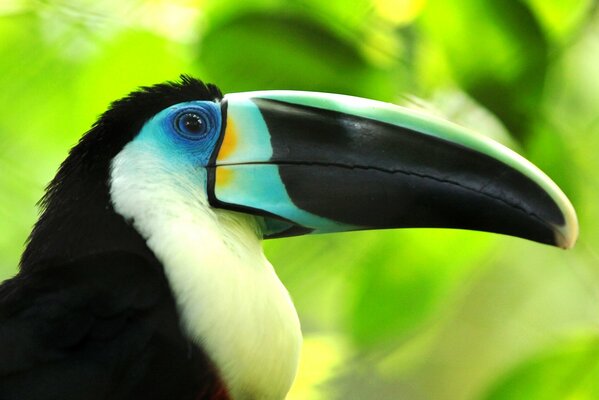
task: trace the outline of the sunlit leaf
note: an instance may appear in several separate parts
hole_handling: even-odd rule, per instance
[[[543,26],[544,30],[549,34],[552,39],[558,42],[562,42],[568,39],[576,30],[580,28],[580,24],[588,14],[592,12],[593,0],[526,0]]]
[[[395,24],[400,25],[406,24],[411,22],[422,12],[427,0],[373,0],[374,8],[379,16]]]

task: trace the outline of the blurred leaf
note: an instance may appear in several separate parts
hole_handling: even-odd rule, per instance
[[[599,146],[599,120],[596,106],[599,102],[599,80],[595,79],[597,66],[599,62],[599,13],[596,13],[592,22],[585,27],[581,38],[550,66],[544,102],[541,107],[543,111],[543,119],[537,123],[529,144],[529,155],[532,161],[536,163],[561,185],[576,207],[581,223],[581,241],[597,242],[599,238],[597,228],[599,224],[594,223],[599,218],[599,209],[596,202],[599,185],[596,172],[599,166],[596,150]]]
[[[575,32],[580,26],[580,24],[589,12],[592,12],[593,0],[526,0],[526,2],[536,14],[537,18],[541,23],[546,33],[556,42],[562,42]]]
[[[88,102],[82,112],[86,112],[86,125],[89,126],[99,114],[105,110],[111,102],[125,95],[140,86],[153,84],[169,80],[177,80],[181,73],[189,73],[191,68],[184,54],[185,47],[173,43],[163,37],[156,34],[141,30],[127,30],[102,43],[102,52],[91,57],[85,68],[81,68],[78,75],[81,98],[86,98]],[[91,96],[85,82],[92,82],[103,90]]]
[[[346,0],[329,0],[325,1],[319,0],[279,0],[279,6],[284,5],[288,10],[291,4],[295,5],[298,11],[304,9],[308,11],[310,15],[315,17],[321,24],[335,30],[340,34],[348,33],[347,30],[355,31],[361,29],[369,20],[369,16],[372,11],[372,2],[369,0],[354,0],[350,2]]]
[[[561,131],[558,127],[554,127],[538,122],[534,127],[532,134],[527,143],[527,158],[540,168],[553,180],[557,183],[560,187],[570,198],[576,205],[576,178],[572,173],[571,168],[563,168],[566,166],[573,166],[576,162],[574,156],[572,144],[566,139]]]
[[[266,89],[291,89],[335,92],[382,99],[392,99],[397,91],[397,84],[388,71],[377,69],[368,64],[355,45],[337,35],[306,15],[249,11],[235,16],[209,29],[203,38],[199,52],[199,61],[212,81],[217,82],[224,92]]]
[[[339,337],[318,335],[306,335],[304,339],[302,350],[302,360],[298,374],[291,391],[286,398],[288,400],[304,400],[308,399],[319,400],[327,400],[330,398],[319,390],[321,385],[334,374],[343,361],[344,348],[345,346],[343,339]]]
[[[546,71],[547,53],[547,42],[538,23],[529,9],[520,1],[506,2],[502,0],[494,0],[483,2],[476,0],[463,0],[458,7],[453,3],[440,0],[431,0],[422,18],[423,27],[432,40],[441,44],[448,62],[461,86],[483,105],[499,116],[511,132],[522,140],[528,130],[531,119],[535,116],[542,93]]]
[[[572,332],[595,332],[599,319],[596,311],[598,282],[596,274],[591,273],[595,266],[577,262],[573,254],[533,243],[505,237],[498,240],[492,251],[487,251],[475,270],[457,279],[460,287],[453,296],[445,296],[443,307],[432,322],[403,341],[396,340],[380,341],[353,362],[349,362],[333,383],[340,392],[339,399],[363,399],[367,398],[425,400],[479,400],[502,374],[563,337],[571,337]],[[450,250],[448,259],[474,243],[465,239]]]
[[[599,398],[599,338],[595,336],[589,339],[571,341],[559,344],[528,360],[515,368],[496,384],[484,400],[515,400],[519,399],[534,400],[593,400]]]
[[[355,283],[353,311],[350,315],[350,330],[355,341],[363,347],[387,341],[392,338],[396,340],[419,327],[450,301],[453,290],[467,272],[481,264],[481,260],[489,249],[492,239],[487,236],[472,232],[427,229],[419,230],[390,232],[383,235],[380,231],[364,256],[355,262],[360,266],[361,275]]]
[[[59,55],[60,43],[53,45],[45,40],[40,18],[34,12],[25,12],[0,19],[0,61],[0,75],[0,172],[0,250],[0,280],[14,273],[25,241],[37,214],[35,203],[41,196],[42,188],[56,169],[58,158],[52,159],[60,147],[65,145],[65,132],[70,122],[56,115],[68,115],[70,101],[65,94],[72,91],[73,83],[69,78],[76,69],[76,65]]]
[[[375,9],[378,15],[382,18],[390,21],[396,24],[401,25],[411,22],[421,13],[426,3],[426,0],[374,0],[373,3]]]

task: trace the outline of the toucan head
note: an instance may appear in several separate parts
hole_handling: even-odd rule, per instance
[[[217,87],[183,75],[181,82],[169,82],[141,89],[114,103],[74,148],[63,163],[42,201],[43,212],[33,231],[21,265],[56,256],[74,257],[85,252],[112,249],[121,241],[133,245],[120,218],[109,212],[108,202],[119,212],[119,202],[132,209],[151,194],[154,213],[166,212],[172,196],[176,194],[180,204],[200,205],[209,213],[248,219],[259,237],[272,238],[306,234],[371,229],[423,227],[453,228],[495,232],[566,248],[574,245],[578,232],[577,218],[571,203],[551,179],[518,154],[484,136],[437,117],[387,103],[344,95],[295,91],[260,91],[222,95]],[[127,219],[139,212],[119,213]]]
[[[539,169],[516,153],[486,137],[434,116],[387,103],[344,95],[295,91],[258,91],[223,95],[213,86],[206,86],[193,78],[184,77],[182,83],[166,85],[186,96],[164,95],[161,109],[137,122],[136,134],[126,146],[133,146],[149,158],[140,163],[149,175],[163,173],[182,187],[193,185],[200,186],[210,207],[235,211],[256,216],[263,238],[370,229],[421,227],[457,228],[493,232],[520,237],[565,248],[571,247],[577,238],[578,226],[573,207],[561,190]],[[149,98],[159,90],[147,87],[142,92]],[[110,121],[110,111],[103,118]],[[199,91],[194,99],[194,87]]]

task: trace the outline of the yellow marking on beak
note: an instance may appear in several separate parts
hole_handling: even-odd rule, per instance
[[[222,144],[221,144],[219,152],[217,156],[217,161],[222,161],[229,157],[233,153],[237,146],[237,131],[233,122],[231,118],[227,118],[227,124]]]
[[[225,186],[232,180],[233,176],[233,170],[225,166],[220,166],[222,167],[217,167],[215,173],[215,186],[219,187],[217,186],[223,187]]]

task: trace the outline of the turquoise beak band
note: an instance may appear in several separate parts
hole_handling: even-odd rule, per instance
[[[289,236],[311,232],[320,233],[352,230],[415,227],[455,228],[495,232],[567,248],[574,244],[578,231],[577,219],[571,203],[556,185],[536,167],[512,151],[484,137],[436,117],[389,104],[348,96],[320,93],[284,91],[263,91],[227,95],[223,104],[226,113],[225,126],[209,167],[208,191],[211,204],[216,207],[242,211],[265,216],[265,237]]]

